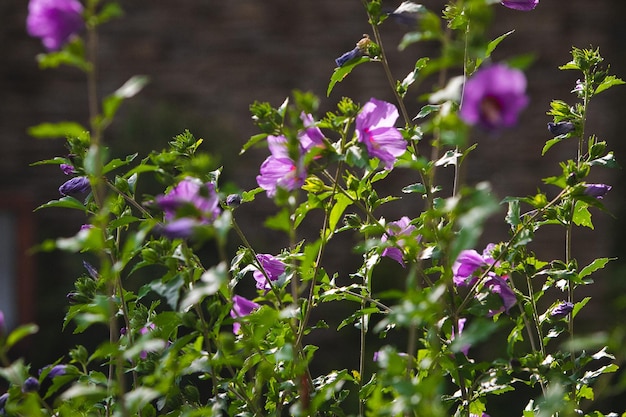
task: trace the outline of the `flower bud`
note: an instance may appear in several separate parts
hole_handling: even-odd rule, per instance
[[[36,378],[32,377],[28,377],[24,382],[22,386],[22,391],[23,393],[34,392],[38,390],[40,385],[38,380]]]
[[[554,123],[550,122],[549,124],[548,122],[548,129],[552,135],[557,136],[565,135],[566,134],[572,132],[575,128],[574,124],[571,122],[564,122]]]
[[[87,192],[90,188],[90,184],[88,178],[80,176],[81,177],[75,177],[67,181],[59,187],[59,193],[64,196],[75,194],[79,194]]]
[[[574,307],[574,304],[570,302],[562,302],[555,307],[554,307],[550,313],[550,317],[556,319],[564,317],[571,313]]]
[[[584,194],[598,199],[602,199],[611,189],[612,187],[606,184],[584,184]]]
[[[227,206],[232,208],[236,208],[240,205],[242,201],[242,197],[238,194],[231,194],[227,196],[226,200],[226,204]]]

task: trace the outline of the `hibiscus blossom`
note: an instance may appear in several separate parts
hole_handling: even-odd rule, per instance
[[[478,70],[466,81],[459,114],[462,120],[471,125],[477,125],[487,130],[496,130],[501,128],[513,126],[517,121],[520,112],[527,106],[529,99],[525,93],[526,87],[526,78],[520,70],[510,68],[502,64],[496,64]]]
[[[400,132],[394,125],[398,117],[398,110],[393,104],[383,101],[377,100],[373,98],[365,104],[356,118],[356,134],[357,138],[360,142],[364,143],[370,156],[378,158],[388,170],[392,168],[398,157],[402,155],[406,150],[407,145]]]

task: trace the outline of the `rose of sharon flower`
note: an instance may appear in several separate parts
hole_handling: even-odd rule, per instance
[[[289,155],[287,145],[287,139],[283,136],[270,136],[268,138],[268,144],[271,154],[262,164],[260,170],[260,175],[257,176],[257,184],[266,191],[268,197],[273,197],[276,193],[278,187],[289,191],[299,188],[303,185],[306,178],[306,171],[302,165],[301,157],[295,162]]]
[[[502,64],[496,64],[478,70],[466,81],[459,115],[463,121],[470,125],[477,125],[487,130],[495,130],[514,125],[517,121],[519,113],[525,108],[529,100],[525,93],[526,87],[526,78],[520,70],[510,68]]]
[[[307,152],[314,147],[324,147],[324,135],[321,131],[315,124],[314,118],[311,114],[307,114],[303,112],[300,117],[302,121],[304,126],[304,130],[298,133],[298,138],[303,152]]]
[[[416,229],[416,227],[410,224],[410,219],[404,215],[399,221],[390,222],[387,226],[387,233],[382,236],[381,241],[384,242],[388,240],[388,236],[392,236],[396,237],[396,241],[399,246],[402,246],[404,241],[401,237],[405,236],[409,237]],[[389,257],[397,262],[404,267],[403,254],[402,250],[397,247],[388,247],[383,250],[382,255]]]
[[[177,184],[168,194],[159,196],[155,199],[157,203],[164,212],[164,216],[166,223],[162,230],[163,234],[171,238],[181,237],[184,238],[191,236],[195,227],[212,222],[220,215],[219,198],[215,190],[215,185],[211,182],[203,183],[198,179],[188,177]]]
[[[473,286],[476,282],[483,269],[488,267],[496,263],[492,256],[494,244],[489,244],[484,250],[482,255],[474,250],[465,250],[460,253],[452,268],[454,284],[458,286]],[[516,295],[506,282],[506,277],[501,277],[492,272],[489,272],[484,283],[484,287],[488,289],[492,294],[496,294],[502,299],[502,307],[497,310],[489,310],[489,317],[502,312],[508,312],[511,307],[516,303]]]
[[[253,275],[256,282],[256,288],[260,290],[271,291],[271,285],[269,281],[276,281],[285,271],[286,265],[277,258],[269,254],[257,254],[256,257],[263,269],[263,271],[258,269],[253,272]]]
[[[481,268],[489,266],[494,263],[491,253],[493,249],[494,244],[488,244],[482,255],[474,250],[465,250],[461,251],[452,267],[454,284],[458,286],[473,286],[477,279]]]
[[[504,278],[491,273],[489,277],[485,283],[485,285],[489,290],[492,293],[499,295],[502,301],[502,306],[497,310],[490,310],[488,316],[490,317],[502,312],[508,312],[512,306],[516,304],[516,297],[514,292],[509,286]]]
[[[534,9],[538,4],[540,0],[501,0],[501,4],[506,7],[512,9],[524,11],[529,11]]]
[[[356,118],[356,134],[357,138],[360,142],[364,143],[370,156],[378,158],[384,165],[387,170],[391,169],[399,156],[401,156],[406,150],[407,145],[400,132],[394,125],[398,117],[398,110],[393,104],[373,98],[365,104]]]
[[[233,306],[230,312],[230,316],[235,319],[249,315],[253,311],[259,307],[260,305],[252,301],[238,295],[234,295],[233,298]],[[236,321],[233,324],[233,333],[238,334],[240,330],[241,324]]]
[[[81,31],[84,27],[84,23],[82,15],[83,7],[81,3],[77,0],[30,0],[29,7],[29,11],[26,23],[27,31],[30,36],[41,38],[44,47],[50,51],[56,51],[62,48],[69,40],[74,35]]]

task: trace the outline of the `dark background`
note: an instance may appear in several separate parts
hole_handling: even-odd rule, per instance
[[[354,46],[363,33],[371,33],[360,0],[241,0],[220,2],[208,0],[135,0],[122,3],[126,16],[101,27],[99,49],[101,94],[110,94],[134,74],[147,74],[152,81],[140,95],[125,103],[104,139],[120,155],[163,148],[172,137],[186,129],[206,140],[203,149],[220,157],[225,179],[246,190],[256,186],[255,177],[266,151],[259,149],[237,157],[240,147],[257,131],[250,118],[249,105],[256,100],[279,105],[295,88],[316,93],[322,100],[320,115],[331,109],[343,95],[363,103],[371,97],[394,101],[380,66],[361,66],[326,99],[326,86],[335,66],[334,59]],[[491,39],[515,28],[516,32],[500,45],[492,58],[500,60],[531,52],[536,59],[526,72],[531,103],[521,117],[519,127],[496,137],[477,134],[472,139],[480,144],[467,167],[467,182],[490,181],[497,197],[534,194],[542,178],[560,173],[556,161],[568,159],[573,151],[569,144],[554,147],[544,159],[539,157],[547,135],[549,100],[556,98],[574,101],[570,92],[578,75],[556,69],[570,60],[570,46],[599,48],[615,75],[626,79],[625,30],[626,3],[621,0],[542,0],[535,11],[523,13],[495,5]],[[40,71],[34,57],[43,51],[40,41],[25,34],[27,1],[3,0],[0,4],[0,141],[2,152],[0,168],[0,206],[17,206],[24,219],[19,232],[32,246],[49,238],[72,235],[85,220],[80,214],[61,209],[30,210],[58,196],[57,187],[66,179],[56,166],[28,167],[36,161],[66,154],[62,140],[40,141],[27,136],[27,127],[46,121],[76,120],[87,125],[86,87],[83,74],[71,68]],[[61,324],[66,308],[65,294],[71,290],[74,278],[83,272],[80,258],[65,253],[36,253],[27,255],[20,263],[20,280],[34,283],[21,292],[22,320],[38,322],[42,330],[23,351],[37,366],[53,361],[77,340],[68,329],[61,334]],[[619,169],[596,172],[591,181],[612,184],[614,188],[604,200],[610,214],[594,212],[595,231],[580,230],[575,238],[574,253],[582,266],[598,256],[626,258],[622,236],[626,230],[624,175]],[[581,329],[608,329],[622,321],[623,258],[598,274],[589,294],[595,297],[585,310]],[[626,151],[622,135],[626,93],[625,87],[617,87],[592,101],[587,131],[605,139],[621,160]],[[403,79],[419,57],[435,54],[431,44],[414,44],[401,54],[395,48],[406,28],[387,21],[381,30],[395,78]],[[239,222],[256,246],[273,253],[287,244],[280,236],[257,227],[273,209],[268,203],[240,209]],[[333,332],[320,334],[318,343],[332,352],[321,368],[356,366],[356,360],[337,353],[338,340]],[[563,258],[561,233],[544,233],[532,245],[543,259]],[[505,240],[508,234],[500,213],[491,220],[483,243]],[[389,219],[416,212],[411,200],[392,205]],[[616,396],[606,399],[607,406],[622,412],[625,407]],[[349,262],[359,263],[358,256],[343,258],[334,265],[340,272]],[[444,1],[426,1],[422,3],[434,11],[442,9]],[[407,102],[410,114],[416,114],[421,106],[413,98]],[[617,349],[618,361],[626,357],[626,351]],[[410,181],[399,172],[398,181]],[[400,2],[384,3],[395,8]],[[391,275],[396,265],[388,263]],[[608,385],[617,386],[617,376]],[[15,256],[25,255],[22,247]]]

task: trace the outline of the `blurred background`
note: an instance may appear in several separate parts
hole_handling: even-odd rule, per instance
[[[259,166],[268,151],[258,148],[238,157],[241,146],[257,131],[250,118],[249,105],[256,100],[279,106],[293,89],[313,92],[321,98],[320,115],[333,108],[344,95],[364,104],[371,97],[394,101],[380,65],[361,65],[326,98],[326,86],[335,67],[334,59],[352,48],[364,33],[371,32],[360,0],[234,0],[223,2],[208,0],[135,0],[121,2],[126,15],[101,27],[99,44],[100,94],[110,94],[134,74],[148,74],[151,83],[137,96],[124,103],[105,139],[117,157],[166,147],[173,136],[187,129],[205,141],[202,149],[213,154],[224,168],[223,180],[235,183],[243,190],[254,188]],[[66,294],[72,290],[74,278],[84,272],[80,257],[59,252],[45,253],[31,250],[46,239],[73,235],[86,220],[81,213],[62,209],[32,210],[59,195],[57,187],[67,179],[56,165],[30,166],[33,162],[67,154],[62,140],[37,140],[27,136],[27,127],[43,122],[78,121],[87,125],[86,83],[82,72],[69,68],[40,71],[35,56],[44,51],[38,39],[30,38],[25,32],[26,0],[3,0],[0,4],[0,278],[0,306],[10,326],[35,321],[41,329],[16,355],[24,355],[38,367],[55,360],[69,347],[82,341],[70,328],[60,331],[67,306]],[[598,47],[617,77],[626,78],[626,1],[614,0],[542,0],[535,11],[523,13],[495,5],[490,39],[516,29],[497,49],[492,58],[496,61],[530,53],[535,58],[526,72],[531,103],[522,116],[518,127],[494,137],[477,133],[471,138],[479,144],[467,167],[467,183],[489,180],[497,197],[534,195],[543,178],[561,173],[556,161],[568,159],[573,149],[562,143],[540,158],[541,150],[549,135],[546,126],[550,100],[557,98],[573,101],[571,91],[578,75],[556,68],[570,60],[570,46]],[[610,332],[619,362],[625,359],[623,317],[626,307],[626,245],[622,237],[626,231],[625,178],[621,169],[596,172],[590,181],[612,184],[613,189],[604,200],[608,213],[593,211],[595,230],[577,230],[574,253],[582,266],[598,256],[619,258],[595,276],[597,282],[589,291],[593,299],[586,308],[579,329]],[[587,131],[607,141],[623,165],[626,153],[622,118],[626,110],[626,87],[616,87],[592,101]],[[403,79],[419,57],[435,55],[435,44],[417,43],[400,53],[396,46],[408,28],[388,20],[381,29],[395,79]],[[287,244],[282,236],[257,227],[273,211],[269,200],[260,194],[253,208],[241,207],[238,221],[255,246],[274,253]],[[335,349],[341,344],[334,331],[320,333],[317,343],[331,351],[330,357],[322,357],[321,370],[356,366],[356,359]],[[539,235],[532,248],[543,259],[563,258],[561,233]],[[620,397],[622,378],[619,373],[608,380],[603,403],[608,410],[624,411],[626,404]],[[483,243],[508,239],[502,211],[488,223]],[[389,220],[416,213],[413,203],[402,201],[390,207]],[[409,112],[416,115],[422,105],[415,98],[428,90],[414,91],[407,102]],[[360,263],[359,255],[335,261],[338,272]],[[444,1],[423,1],[430,10],[441,11]],[[393,276],[398,267],[390,261],[387,273]],[[383,3],[393,10],[401,1],[388,1]],[[342,337],[353,337],[348,330]]]

